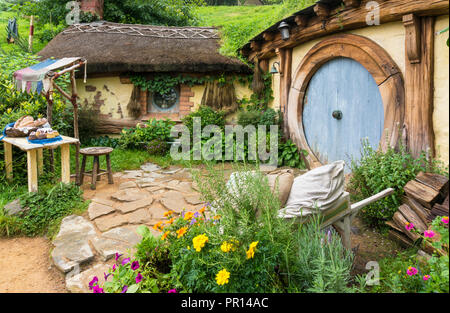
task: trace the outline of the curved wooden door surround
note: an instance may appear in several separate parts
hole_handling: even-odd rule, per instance
[[[384,113],[384,132],[381,137],[380,146],[382,150],[386,150],[388,146],[395,147],[398,141],[400,129],[403,125],[404,121],[405,101],[403,77],[399,68],[384,49],[371,40],[361,36],[350,34],[341,34],[322,41],[312,48],[305,56],[295,72],[288,102],[288,122],[291,138],[300,149],[305,149],[308,153],[307,159],[308,167],[313,168],[322,165],[309,146],[305,137],[303,121],[303,108],[306,91],[312,77],[322,65],[333,59],[341,57],[353,59],[361,64],[373,77],[379,89],[383,103]],[[328,88],[325,84],[322,88]]]

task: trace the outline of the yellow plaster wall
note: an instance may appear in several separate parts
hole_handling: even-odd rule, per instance
[[[112,119],[118,119],[129,118],[127,108],[133,89],[133,84],[122,84],[118,76],[111,76],[113,77],[92,78],[88,79],[86,84],[81,80],[77,80],[78,92],[82,105],[99,103],[103,102],[99,107],[101,114],[109,115]],[[95,87],[96,91],[86,91],[86,86]]]
[[[435,37],[435,58],[434,81],[434,102],[433,123],[435,138],[435,146],[437,154],[444,163],[449,164],[449,48],[446,43],[450,33],[447,32]],[[435,32],[439,31],[449,26],[449,15],[438,17],[435,24]]]
[[[122,84],[118,76],[95,78],[88,79],[85,85],[82,80],[78,80],[77,83],[79,90],[78,92],[83,106],[86,103],[91,104],[103,102],[100,108],[101,114],[109,115],[114,119],[130,118],[127,111],[127,106],[129,102],[133,88],[133,84]],[[190,101],[194,103],[191,111],[197,110],[201,103],[201,102],[206,85],[197,85],[190,88],[194,94]],[[234,83],[237,99],[250,98],[252,92],[250,88],[239,83],[238,81]],[[96,91],[86,91],[86,86],[95,87]],[[232,115],[230,119],[234,118]]]

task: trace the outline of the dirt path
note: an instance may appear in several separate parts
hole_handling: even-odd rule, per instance
[[[50,243],[44,238],[15,238],[11,239],[0,239],[0,293],[62,293],[66,292],[64,276],[53,266],[49,255]]]

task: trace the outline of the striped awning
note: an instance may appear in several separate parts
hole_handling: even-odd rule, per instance
[[[49,59],[42,62],[26,68],[19,70],[14,73],[14,81],[16,89],[23,92],[32,93],[37,92],[39,95],[42,91],[46,92],[49,90],[51,82],[50,78],[46,76],[49,72],[64,68],[72,65],[76,62],[82,58],[77,57],[75,58]]]

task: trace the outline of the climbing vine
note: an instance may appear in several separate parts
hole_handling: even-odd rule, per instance
[[[246,80],[240,77],[220,75],[210,75],[199,77],[192,76],[188,75],[178,75],[176,76],[168,74],[159,74],[161,75],[156,75],[151,78],[150,79],[139,75],[131,76],[131,82],[136,86],[143,90],[147,90],[153,93],[158,93],[162,95],[166,95],[175,87],[181,85],[186,85],[190,87],[197,85],[202,85],[208,82],[217,81],[221,84],[232,84],[236,81],[241,83]]]

